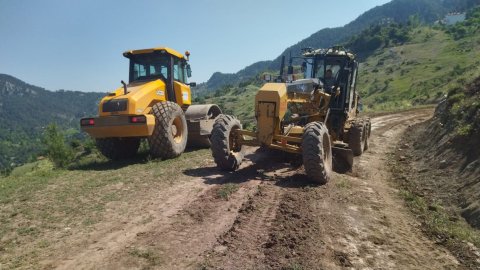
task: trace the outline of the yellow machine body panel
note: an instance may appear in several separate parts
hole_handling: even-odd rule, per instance
[[[286,84],[282,83],[267,83],[257,92],[255,100],[255,114],[258,122],[257,139],[263,144],[268,145],[272,144],[275,134],[280,133],[280,123],[284,116],[287,110],[287,91]]]
[[[287,87],[285,83],[267,83],[258,91],[255,98],[256,106],[257,107],[260,102],[269,102],[273,103],[278,104],[275,110],[275,117],[282,118],[284,117],[287,110]],[[255,112],[258,113],[258,107]]]
[[[191,90],[189,86],[185,84],[184,84],[177,81],[174,82],[174,86],[175,94],[177,99],[177,103],[182,107],[188,106],[192,104],[191,97]]]
[[[81,127],[94,138],[121,137],[146,137],[151,135],[156,121],[151,113],[152,106],[159,102],[168,100],[168,94],[166,90],[166,84],[161,80],[155,80],[143,83],[134,83],[127,85],[127,93],[125,96],[123,87],[119,88],[102,99],[99,105],[99,117],[93,118],[95,122],[95,126],[89,127]],[[177,103],[183,107],[188,107],[191,103],[191,91],[189,86],[175,81],[174,84],[175,94],[177,98]],[[147,117],[147,122],[142,124],[132,124],[128,123],[128,117],[120,117],[123,116],[133,116],[136,115],[143,115]]]
[[[95,126],[86,126],[81,128],[90,135],[95,138],[123,137],[146,137],[150,136],[153,132],[155,125],[155,119],[153,115],[145,115],[146,119],[146,123],[131,123],[129,116],[123,115],[117,115],[113,116],[108,116],[92,118],[95,122]]]
[[[123,87],[119,88],[109,95],[102,99],[99,105],[99,116],[124,115],[131,115],[148,114],[155,103],[167,100],[167,94],[165,90],[165,83],[161,79],[140,84],[136,83],[127,86],[127,93],[125,96]],[[127,100],[127,105],[125,110],[117,110],[111,111],[105,110],[106,104],[117,102]]]

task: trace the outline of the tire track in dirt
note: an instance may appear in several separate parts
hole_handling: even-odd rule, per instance
[[[356,158],[354,172],[348,175],[335,174],[331,182],[324,186],[310,186],[301,171],[295,173],[275,171],[277,181],[265,183],[265,192],[271,192],[268,196],[255,196],[249,204],[266,204],[268,209],[276,209],[275,218],[265,217],[261,211],[247,213],[239,212],[238,220],[242,220],[241,224],[233,224],[231,231],[235,232],[233,237],[220,238],[216,247],[204,256],[205,265],[209,268],[220,269],[338,269],[346,268],[362,269],[453,269],[462,268],[450,253],[427,238],[419,229],[419,224],[403,206],[403,201],[399,198],[395,189],[390,187],[389,180],[391,176],[386,168],[386,158],[405,128],[412,123],[426,120],[431,114],[433,110],[420,110],[373,118],[374,129],[369,150],[360,158]],[[265,218],[261,229],[242,232],[242,228],[258,217]]]
[[[305,269],[377,268],[382,269],[424,269],[461,268],[456,260],[445,250],[437,246],[424,236],[418,227],[418,223],[403,206],[403,201],[396,195],[397,191],[389,186],[388,181],[391,176],[385,168],[387,155],[406,126],[416,121],[421,121],[431,115],[431,110],[421,110],[374,118],[370,150],[360,158],[356,158],[354,172],[348,175],[335,174],[331,182],[323,186],[313,186],[308,182],[302,169],[292,167],[282,159],[281,155],[269,155],[249,147],[248,160],[236,173],[222,173],[212,166],[183,172],[193,178],[186,182],[156,193],[140,203],[154,219],[142,225],[142,215],[138,214],[120,225],[105,226],[112,231],[103,230],[92,237],[96,242],[83,249],[76,248],[79,253],[58,265],[60,269],[129,269],[136,268],[179,269],[211,268],[218,269],[293,269],[301,267]],[[218,191],[228,183],[238,186],[238,190],[231,195],[227,201],[218,196]]]
[[[196,196],[207,192],[207,187],[203,186],[201,182],[197,181],[191,181],[155,193],[155,198],[165,198],[164,201],[152,198],[145,198],[144,202],[139,202],[143,205],[142,213],[130,218],[126,217],[122,220],[115,220],[111,223],[102,225],[102,230],[96,232],[89,236],[93,243],[88,246],[75,248],[76,252],[69,252],[76,255],[68,257],[59,263],[46,261],[44,264],[53,264],[57,263],[57,269],[92,269],[97,268],[102,265],[105,259],[122,250],[125,246],[134,241],[137,235],[144,231],[148,231],[168,226],[171,222],[170,218],[175,215],[187,205],[193,201]],[[149,215],[150,221],[146,222],[144,216]]]
[[[275,185],[273,181],[264,181],[257,187],[257,191],[246,201],[238,211],[238,215],[230,228],[225,234],[218,238],[216,245],[209,251],[205,253],[204,258],[203,267],[210,268],[215,267],[224,269],[254,269],[263,263],[265,256],[263,250],[263,246],[268,245],[269,233],[269,229],[275,219],[277,210],[280,203],[280,197],[282,193],[281,187]]]
[[[222,198],[218,197],[219,186],[210,189],[172,217],[170,226],[163,228],[157,228],[139,233],[134,241],[122,251],[107,259],[107,267],[111,269],[127,269],[152,266],[160,267],[163,269],[183,269],[197,266],[198,255],[211,248],[217,240],[217,236],[225,232],[231,225],[236,217],[236,213],[243,203],[245,199],[253,193],[259,182],[254,180],[247,183],[241,184],[238,191],[231,195],[228,201]],[[135,256],[131,256],[135,250],[152,252],[159,260],[154,264],[148,261],[142,260]]]
[[[139,198],[142,207],[136,207],[141,210],[128,220],[128,217],[119,224],[103,224],[104,230],[88,237],[94,239],[92,244],[76,249],[76,252],[69,251],[70,256],[60,262],[45,262],[46,265],[55,265],[59,269],[120,269],[143,268],[180,269],[196,267],[199,256],[206,250],[212,248],[218,237],[226,232],[234,221],[241,206],[256,190],[261,181],[266,176],[258,173],[256,166],[247,161],[237,173],[224,173],[211,166],[194,169],[185,173],[194,178],[184,183],[178,184],[168,189],[155,192],[144,198]],[[228,201],[219,197],[218,193],[222,186],[229,183],[238,185],[238,190],[229,196]],[[145,214],[149,212],[151,219],[144,224]],[[247,154],[252,153],[255,149],[248,148]]]

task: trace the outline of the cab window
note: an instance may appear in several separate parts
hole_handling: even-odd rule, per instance
[[[165,55],[149,54],[141,54],[130,57],[130,82],[139,81],[151,80],[156,79],[166,80],[168,76],[169,57]]]
[[[176,58],[174,58],[174,62],[173,69],[174,80],[178,81],[182,83],[186,83],[185,70],[186,62],[180,59]]]

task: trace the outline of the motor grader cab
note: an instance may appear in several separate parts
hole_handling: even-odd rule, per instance
[[[227,170],[236,170],[239,166],[243,159],[242,145],[265,147],[278,150],[301,156],[308,177],[315,182],[323,184],[329,180],[332,169],[341,172],[350,171],[353,165],[353,155],[359,155],[368,148],[368,139],[370,132],[370,123],[368,119],[357,119],[357,106],[359,98],[356,92],[356,82],[358,71],[358,64],[355,60],[355,55],[338,46],[325,50],[306,50],[301,57],[296,57],[302,60],[303,79],[295,80],[293,72],[292,57],[286,75],[284,75],[284,57],[279,77],[273,82],[267,82],[257,93],[255,99],[255,113],[257,124],[255,131],[242,130],[239,120],[232,116],[221,115],[215,123],[212,133],[212,154],[217,165],[221,168]],[[327,71],[332,72],[331,77],[326,78]]]
[[[187,81],[191,74],[191,70],[188,61],[189,53],[182,54],[170,48],[161,47],[148,49],[127,51],[123,55],[129,59],[129,83],[122,82],[122,86],[104,97],[100,102],[98,112],[99,116],[81,119],[81,128],[96,140],[97,146],[103,155],[110,159],[118,159],[129,158],[135,155],[139,147],[141,139],[147,138],[152,156],[164,159],[177,157],[184,151],[187,143],[194,145],[206,146],[210,145],[209,137],[215,120],[222,112],[216,104],[198,105],[191,105],[192,97],[190,87],[196,85]]]
[[[305,60],[303,66],[304,74],[305,78],[318,78],[323,84],[323,88],[325,92],[331,95],[327,125],[331,133],[335,140],[348,141],[346,129],[344,127],[355,121],[358,114],[359,95],[356,88],[356,84],[358,75],[358,63],[355,59],[355,55],[341,47],[334,47],[327,50],[304,50],[303,56]],[[327,78],[330,72],[331,78]]]

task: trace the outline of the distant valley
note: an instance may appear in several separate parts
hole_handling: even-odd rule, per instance
[[[65,131],[67,136],[75,137],[81,136],[79,133],[78,124],[81,117],[97,113],[97,104],[104,93],[100,93],[60,90],[55,92],[46,90],[42,88],[28,84],[14,77],[0,73],[0,169],[8,167],[12,165],[21,164],[29,160],[35,159],[42,149],[41,136],[44,128],[51,123],[55,123]]]

